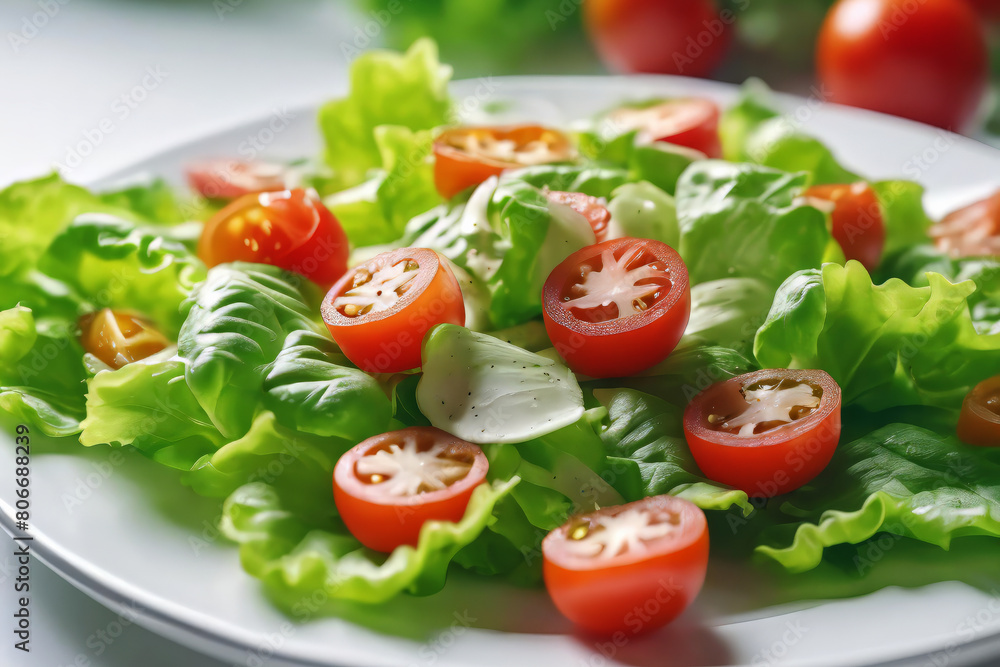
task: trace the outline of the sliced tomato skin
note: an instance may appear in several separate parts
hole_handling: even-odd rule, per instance
[[[611,214],[598,198],[577,192],[551,191],[546,189],[545,194],[550,201],[568,206],[585,217],[593,230],[597,241],[600,242],[606,239],[608,225],[611,218]]]
[[[649,368],[667,357],[682,337],[690,316],[691,302],[689,278],[686,267],[676,251],[659,241],[624,237],[586,247],[572,254],[552,271],[543,288],[543,318],[547,333],[560,355],[574,372],[597,378],[628,376]],[[598,256],[606,249],[616,251],[640,243],[668,267],[672,285],[667,295],[647,310],[621,319],[597,323],[584,321],[576,317],[562,305],[564,286],[581,265]]]
[[[797,489],[815,478],[830,462],[840,438],[841,428],[841,391],[839,385],[826,372],[819,370],[765,369],[732,378],[711,386],[693,399],[685,410],[683,424],[686,441],[698,466],[709,479],[745,491],[750,497],[772,497]],[[740,436],[708,428],[706,418],[711,402],[719,397],[724,385],[731,387],[745,387],[764,380],[785,378],[819,385],[823,390],[820,406],[811,414],[789,424],[755,436]]]
[[[962,442],[971,445],[989,447],[1000,447],[1000,414],[996,411],[1000,405],[1000,376],[995,376],[980,383],[965,397],[961,411],[957,428],[957,435]],[[993,401],[992,409],[986,402]]]
[[[716,103],[709,99],[692,97],[671,99],[650,107],[623,107],[610,113],[605,119],[614,127],[638,130],[637,142],[663,142],[696,150],[710,158],[722,158],[722,149],[719,131],[720,110]],[[632,114],[647,114],[646,118],[638,119]]]
[[[634,635],[661,627],[679,616],[699,594],[705,580],[709,553],[709,536],[704,512],[688,501],[667,495],[646,498],[625,506],[666,506],[681,514],[682,533],[674,545],[654,551],[638,559],[615,557],[605,564],[598,558],[585,559],[565,554],[569,522],[550,532],[543,541],[543,575],[550,597],[563,615],[585,630],[602,635],[624,632]]]
[[[185,170],[190,187],[207,199],[231,200],[248,194],[286,190],[284,169],[279,166],[261,162],[217,159],[192,164]]]
[[[348,272],[330,289],[321,306],[322,316],[334,339],[348,358],[361,369],[371,373],[393,373],[419,367],[421,363],[421,343],[427,332],[438,324],[447,323],[465,326],[465,308],[459,284],[449,266],[434,251],[423,248],[403,248],[381,254]],[[391,309],[348,318],[332,304],[335,299],[351,289],[356,271],[364,267],[390,266],[408,259],[416,261],[420,268],[410,287]]]
[[[265,263],[303,275],[326,289],[346,272],[349,249],[348,239],[338,221],[314,193],[298,188],[292,190],[244,195],[219,211],[206,223],[198,244],[197,255],[210,267],[223,263],[237,261]],[[277,234],[264,233],[261,223],[249,223],[240,227],[231,224],[233,220],[248,214],[258,215],[279,231],[286,244],[282,248],[276,245]]]
[[[106,308],[99,311],[82,316],[77,323],[81,330],[80,341],[85,350],[113,368],[120,368],[129,363],[146,358],[166,348],[168,344],[167,339],[154,328],[152,323],[139,315],[125,311]],[[120,342],[113,328],[117,328],[126,339]]]
[[[831,202],[835,207],[831,215],[832,235],[844,252],[846,259],[860,261],[870,273],[879,265],[884,246],[886,233],[880,205],[874,190],[865,182],[849,184],[838,184],[813,186],[803,191],[803,196]]]
[[[469,132],[487,133],[498,139],[509,139],[520,145],[548,137],[547,142],[555,154],[553,161],[569,160],[573,155],[572,143],[568,136],[557,130],[537,125],[517,125],[490,127],[462,127],[445,130],[434,142],[433,149],[435,158],[434,169],[435,187],[444,198],[449,199],[467,189],[478,185],[493,176],[498,176],[508,169],[516,169],[526,166],[516,162],[500,160],[468,152],[449,143]]]
[[[435,155],[434,176],[436,189],[444,198],[449,199],[468,188],[479,185],[493,176],[499,176],[507,169],[516,168],[516,165],[496,163],[482,159],[450,146],[434,146]]]
[[[718,128],[720,116],[719,108],[714,102],[701,98],[687,98],[670,102],[666,104],[684,104],[689,106],[696,105],[701,112],[701,118],[686,128],[670,134],[657,136],[655,140],[698,150],[710,158],[717,159],[722,157],[722,147]]]
[[[462,519],[474,489],[484,482],[488,469],[488,460],[480,448],[434,427],[411,427],[371,437],[352,448],[339,459],[334,469],[333,480],[334,501],[341,517],[351,534],[367,547],[387,554],[402,545],[417,546],[422,526],[428,521],[458,522]],[[442,490],[423,493],[407,498],[390,498],[372,491],[372,486],[358,478],[354,468],[358,460],[372,451],[397,441],[408,432],[422,441],[432,441],[469,452],[474,458],[472,467],[466,476]]]

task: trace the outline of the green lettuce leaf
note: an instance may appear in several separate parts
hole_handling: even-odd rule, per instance
[[[342,438],[353,443],[386,431],[392,414],[391,403],[375,379],[363,372],[350,366],[333,341],[326,336],[310,331],[303,330],[291,333],[286,339],[283,348],[269,368],[263,383],[264,397],[263,406],[274,413],[279,423],[287,428],[321,436]]]
[[[953,284],[938,274],[927,274],[928,287],[912,287],[897,279],[875,286],[861,264],[851,261],[845,267],[828,263],[820,270],[803,271],[791,276],[777,292],[769,316],[756,335],[754,353],[763,367],[819,368],[827,371],[842,387],[844,404],[855,403],[871,411],[901,405],[959,406],[966,393],[978,382],[1000,372],[1000,335],[978,335],[969,313],[967,299],[977,289],[972,281]]]
[[[631,181],[628,173],[624,169],[588,163],[575,165],[555,164],[534,166],[507,172],[502,176],[502,182],[523,182],[540,189],[545,188],[556,191],[579,192],[596,197],[610,197],[615,189]]]
[[[288,506],[303,516],[325,516],[330,513],[328,503],[317,503],[316,499],[329,499],[333,469],[337,459],[357,442],[333,437],[322,437],[282,426],[272,412],[263,411],[256,414],[248,432],[241,437],[223,445],[213,452],[205,452],[190,465],[176,466],[185,470],[181,481],[203,496],[224,498],[246,483],[264,482],[288,494]]]
[[[725,159],[734,162],[745,162],[752,161],[747,152],[748,137],[764,122],[780,116],[770,99],[771,91],[760,79],[750,79],[742,86],[740,96],[736,103],[724,111],[720,119],[719,132]]]
[[[199,458],[217,450],[225,441],[185,382],[185,362],[166,356],[166,352],[116,369],[100,371],[87,382],[86,417],[81,425],[80,443],[86,446],[110,444],[114,446],[131,445],[153,460],[168,466],[183,470],[190,469]]]
[[[726,347],[697,345],[674,350],[666,360],[637,376],[586,381],[583,386],[590,389],[603,388],[615,389],[625,387],[651,394],[673,405],[685,405],[699,393],[714,383],[758,369],[757,364],[736,350]]]
[[[878,275],[883,280],[895,277],[915,287],[929,286],[928,273],[939,273],[952,282],[973,281],[977,290],[967,298],[975,329],[981,333],[1000,333],[1000,260],[993,258],[951,258],[930,244],[912,246],[890,256],[879,268]]]
[[[58,232],[77,215],[88,212],[103,212],[127,215],[128,211],[106,203],[84,188],[67,183],[54,173],[38,179],[14,183],[0,192],[0,277],[13,275],[33,268],[37,260]]]
[[[691,315],[684,336],[677,348],[681,350],[700,345],[720,346],[733,349],[746,356],[752,355],[754,337],[758,328],[764,321],[770,308],[774,292],[767,284],[756,278],[745,277],[741,278],[727,278],[701,283],[691,288]]]
[[[677,220],[676,206],[672,197],[661,189],[649,182],[644,181],[636,183],[628,183],[620,186],[613,191],[607,206],[611,216],[607,232],[608,238],[630,237],[657,240],[674,248],[678,246],[680,233]]]
[[[424,524],[417,547],[401,546],[387,556],[367,550],[339,524],[329,519],[321,522],[309,521],[288,508],[288,495],[264,483],[249,484],[235,491],[225,502],[222,529],[225,535],[240,544],[241,563],[250,574],[262,580],[276,601],[289,607],[322,591],[327,599],[374,603],[383,602],[403,592],[425,595],[437,592],[443,586],[450,562],[461,549],[474,541],[493,520],[492,509],[517,484],[516,480],[502,484],[483,484],[474,491],[463,519],[456,523],[434,521]],[[328,493],[321,497],[311,498],[311,503],[334,505]]]
[[[628,163],[629,178],[633,181],[646,181],[672,195],[682,174],[692,163],[705,157],[702,153],[685,147],[658,141],[650,143],[637,143],[631,152]]]
[[[857,174],[845,168],[841,165],[827,146],[817,139],[799,131],[789,119],[779,117],[763,121],[747,138],[746,155],[752,161],[760,165],[787,172],[806,172],[809,176],[808,185],[851,183],[863,179]]]
[[[453,325],[443,324],[432,329],[424,338],[422,350],[422,376],[416,389],[416,399],[421,411],[434,426],[474,443],[516,443],[539,437],[578,422],[584,411],[582,392],[572,372],[561,363],[502,341],[492,336]]]
[[[567,206],[549,202],[546,196],[532,186],[515,181],[509,181],[498,186],[491,199],[487,211],[488,218],[509,244],[502,261],[490,280],[493,296],[491,307],[492,318],[497,326],[512,326],[541,314],[541,294],[544,283],[553,269],[571,253],[596,241],[593,230],[583,216]]]
[[[195,288],[182,307],[185,319],[178,338],[178,353],[186,362],[186,381],[199,403],[222,434],[231,439],[247,433],[260,398],[267,366],[277,358],[288,334],[300,330],[322,333],[323,329],[315,321],[318,296],[313,285],[277,268],[265,265],[234,263],[216,266],[209,271],[206,280]]]
[[[932,222],[925,212],[922,200],[924,189],[920,184],[911,181],[891,180],[871,183],[873,189],[879,202],[886,234],[882,257],[886,258],[901,249],[917,244],[924,244],[928,242],[927,232]]]
[[[692,162],[705,157],[701,152],[689,148],[660,141],[639,140],[637,130],[624,128],[609,119],[608,114],[602,114],[579,129],[576,135],[580,151],[586,158],[606,167],[626,170],[630,181],[648,181],[669,194],[673,194],[678,180],[682,173]],[[646,107],[662,103],[665,99],[655,99],[628,106]]]
[[[824,548],[839,544],[856,544],[881,532],[918,539],[948,549],[953,538],[971,535],[1000,536],[1000,465],[982,450],[963,445],[953,436],[946,436],[909,424],[891,424],[853,442],[840,445],[830,465],[814,482],[787,497],[783,510],[804,521],[794,526],[790,545],[771,536],[771,543],[758,546],[757,551],[793,572],[805,571],[819,565]]]
[[[194,220],[203,220],[207,218],[208,210],[203,202],[179,197],[175,191],[163,179],[156,179],[132,183],[115,190],[100,192],[99,197],[102,202],[111,206],[130,211],[136,215],[138,220],[145,223],[175,225]]]
[[[842,166],[829,149],[817,139],[800,131],[794,118],[783,116],[778,111],[770,89],[759,79],[750,79],[743,87],[738,102],[725,111],[720,121],[720,133],[725,159],[737,162],[750,162],[786,172],[807,172],[809,185],[848,183],[864,179]]]
[[[6,310],[21,305],[31,309],[36,329],[39,334],[55,338],[75,336],[78,317],[92,310],[93,306],[85,301],[66,284],[35,269],[31,269],[18,274],[0,278],[0,310]]]
[[[246,434],[231,441],[218,431],[185,382],[185,362],[165,352],[118,369],[98,372],[88,383],[87,414],[79,441],[85,446],[109,444],[115,446],[131,445],[156,462],[182,471],[181,480],[202,495],[222,498],[248,482],[261,481],[315,495],[328,492],[333,465],[342,453],[357,442],[353,426],[326,428],[327,432],[342,430],[347,437],[320,436],[286,426],[269,410],[255,411],[257,402],[249,402],[245,408],[253,421]],[[329,416],[334,387],[341,392],[340,403],[346,414],[336,416],[340,422],[355,416],[360,424],[372,424],[366,409],[376,414],[380,408],[367,405],[364,390],[359,394],[351,383],[335,383],[319,403]],[[307,377],[316,369],[321,351],[305,343],[286,346],[281,364],[289,367],[300,354]],[[289,341],[306,341],[314,335],[298,332],[289,336]],[[299,392],[305,387],[279,385],[278,391]],[[382,432],[388,428],[388,413],[383,423],[369,430]],[[328,361],[319,370],[329,372]],[[388,402],[382,394],[378,400]]]
[[[806,184],[805,174],[792,174],[752,165],[706,160],[692,165],[683,175],[677,187],[676,201],[681,233],[679,250],[687,266],[692,284],[725,278],[740,277],[757,278],[775,287],[797,270],[819,267],[831,240],[825,215],[811,206],[800,205],[794,201]]]
[[[175,337],[181,326],[180,305],[194,286],[205,277],[205,266],[186,245],[187,239],[166,228],[140,226],[128,221],[103,214],[84,214],[77,218],[55,238],[39,262],[40,269],[69,286],[94,309],[108,307],[138,311],[151,318],[162,332],[171,338]]]
[[[770,90],[759,80],[750,80],[744,87],[740,100],[723,115],[719,126],[725,157],[730,160],[752,162],[787,172],[807,172],[809,185],[850,183],[866,179],[842,166],[828,147],[818,140],[797,130],[792,119],[779,116],[772,104]],[[922,201],[923,187],[913,181],[890,180],[870,183],[879,201],[886,232],[883,258],[908,245],[927,242],[927,230],[931,223],[923,208]]]
[[[363,246],[392,243],[401,237],[410,219],[443,203],[434,183],[432,148],[432,133],[428,131],[414,132],[405,127],[385,125],[374,128],[374,134],[382,166],[369,179],[358,185],[326,197],[324,201],[337,217],[354,246]]]
[[[44,433],[51,436],[66,436],[80,432],[80,422],[85,415],[84,398],[86,373],[81,360],[83,352],[75,338],[49,336],[37,330],[32,311],[22,305],[0,312],[0,409],[18,421],[36,426]]]
[[[325,143],[325,160],[335,170],[336,190],[353,186],[365,180],[368,171],[383,164],[374,131],[380,125],[402,126],[411,130],[428,130],[447,123],[452,106],[446,90],[452,68],[439,64],[436,44],[432,40],[422,39],[415,42],[405,54],[379,50],[367,51],[352,63],[350,71],[350,92],[347,97],[329,102],[319,110],[319,124]]]
[[[576,423],[538,438],[517,444],[490,444],[483,447],[490,463],[488,479],[499,482],[515,478],[520,480],[508,496],[500,501],[494,511],[497,521],[455,559],[466,568],[485,574],[500,574],[521,585],[535,585],[541,581],[541,543],[547,533],[565,522],[571,515],[625,502],[617,487],[634,490],[640,487],[638,471],[613,470],[598,432],[608,412],[602,407],[589,409]]]
[[[510,177],[499,181],[493,177],[474,190],[466,201],[455,201],[412,219],[402,242],[407,246],[434,248],[471,275],[476,281],[487,287],[491,295],[489,310],[492,327],[511,327],[541,315],[541,290],[550,272],[571,253],[595,242],[593,230],[584,217],[567,206],[550,202],[539,187],[519,178]]]
[[[609,466],[614,473],[625,475],[637,468],[640,485],[626,493],[626,500],[636,500],[642,497],[667,493],[687,499],[704,509],[725,510],[737,506],[747,515],[753,510],[745,492],[715,484],[700,474],[684,440],[682,422],[683,410],[652,396],[630,389],[595,390],[595,396],[608,408],[609,426],[600,434],[610,458]]]

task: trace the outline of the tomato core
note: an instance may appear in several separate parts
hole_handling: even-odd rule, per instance
[[[564,286],[562,300],[564,305],[577,318],[586,322],[597,323],[626,318],[644,312],[664,298],[671,288],[670,272],[663,262],[641,246],[637,245],[630,248],[620,248],[616,254],[610,249],[580,265],[577,273],[569,278]]]
[[[474,490],[484,482],[489,465],[485,455],[479,447],[435,428],[427,427],[411,427],[374,436],[353,447],[338,460],[333,473],[333,495],[338,512],[349,530],[362,544],[377,551],[390,552],[402,545],[417,546],[424,523],[430,521],[458,522],[462,519]]]

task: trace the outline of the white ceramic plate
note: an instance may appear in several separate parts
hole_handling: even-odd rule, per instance
[[[219,503],[198,498],[178,484],[176,474],[128,451],[109,460],[109,450],[48,443],[36,438],[31,464],[33,554],[90,596],[152,630],[204,652],[243,665],[389,665],[536,666],[668,665],[675,667],[787,665],[844,667],[875,664],[952,666],[1000,657],[1000,572],[957,543],[953,568],[927,574],[925,586],[911,566],[933,547],[889,540],[873,546],[867,557],[878,564],[875,575],[864,578],[849,570],[800,576],[796,602],[779,598],[763,572],[714,559],[706,590],[692,609],[667,629],[617,646],[576,635],[554,610],[543,591],[525,591],[468,576],[454,576],[441,594],[421,599],[405,597],[384,608],[345,607],[342,617],[289,619],[270,605],[258,583],[240,570],[236,550],[214,532]],[[832,144],[846,164],[876,179],[903,176],[918,179],[928,186],[927,205],[935,214],[988,192],[1000,182],[1000,153],[970,140],[898,119],[803,99],[782,97],[791,121]],[[452,89],[461,107],[475,118],[477,108],[500,102],[506,120],[528,119],[560,125],[628,99],[695,94],[730,103],[737,90],[723,84],[666,77],[597,78],[531,78],[458,82]],[[90,185],[107,185],[145,172],[180,183],[183,164],[197,158],[246,154],[252,137],[265,146],[262,155],[277,159],[317,154],[320,147],[312,108],[298,111],[291,123],[276,133],[268,118],[195,140],[122,169]],[[12,532],[12,427],[6,424],[0,490],[3,527]]]

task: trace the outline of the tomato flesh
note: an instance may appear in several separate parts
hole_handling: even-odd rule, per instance
[[[589,246],[572,254],[552,271],[543,288],[543,316],[546,329],[558,352],[574,371],[594,377],[619,377],[633,374],[650,367],[663,360],[673,349],[682,336],[690,315],[690,287],[686,268],[676,251],[661,242],[627,237]]]
[[[105,308],[99,311],[85,315],[79,319],[81,343],[85,350],[113,368],[120,368],[129,363],[143,359],[163,350],[169,345],[169,341],[146,319],[134,314]]]
[[[567,135],[557,130],[536,125],[521,125],[502,127],[463,127],[446,130],[434,141],[435,164],[434,169],[435,184],[439,193],[446,198],[452,198],[459,193],[507,170],[534,165],[567,161],[575,158],[575,148]]]
[[[931,227],[929,234],[939,249],[954,258],[981,256],[1000,255],[1000,190],[989,197],[957,210],[945,216],[942,220]]]
[[[707,523],[703,512],[689,501],[666,495],[661,495],[571,518],[566,524],[549,533],[543,541],[543,573],[547,589],[555,605],[567,618],[588,631],[603,634],[628,631],[635,634],[661,627],[675,618],[697,597],[705,579],[709,550]]]
[[[833,455],[841,433],[840,407],[841,395],[839,386],[828,374],[819,370],[765,369],[716,383],[694,398],[684,412],[684,431],[690,450],[702,472],[712,480],[735,487],[754,497],[769,497],[789,492],[809,482],[826,467]]]
[[[544,193],[551,202],[568,206],[585,217],[594,231],[597,242],[605,240],[609,223],[611,218],[611,214],[606,207],[604,202],[596,197],[577,192],[552,191],[545,188]]]
[[[831,203],[834,207],[831,213],[832,235],[844,252],[846,259],[860,261],[868,271],[873,271],[879,265],[885,241],[885,228],[879,202],[874,191],[867,183],[858,183],[814,186],[806,189],[803,195],[807,198]]]
[[[269,264],[303,275],[322,287],[328,287],[346,272],[349,247],[347,237],[337,220],[312,191],[295,189],[284,191],[245,195],[223,208],[206,223],[198,244],[198,256],[210,267],[227,262],[239,261]]]
[[[980,383],[967,395],[963,402],[957,429],[958,438],[967,444],[981,446],[1000,447],[1000,376],[995,376]]]
[[[249,194],[285,190],[286,186],[287,169],[282,165],[258,161],[212,160],[192,165],[186,170],[188,181],[192,188],[201,195],[210,199],[230,200]]]
[[[699,98],[680,98],[643,108],[622,107],[608,115],[607,120],[615,129],[623,131],[638,130],[637,141],[642,142],[660,141],[696,150],[711,158],[720,158],[722,154],[721,142],[718,130],[720,114],[718,106],[710,100]]]
[[[348,358],[359,367],[371,373],[392,373],[419,367],[421,344],[426,333],[437,324],[447,323],[465,326],[465,309],[459,284],[450,268],[434,251],[422,248],[403,248],[378,255],[344,275],[325,297],[322,306],[322,315],[334,339]]]
[[[963,0],[839,0],[827,15],[818,38],[817,69],[822,89],[831,101],[896,115],[948,129],[961,130],[974,116],[987,88],[988,56],[984,33],[974,10]]]
[[[387,553],[402,545],[417,546],[422,526],[428,521],[459,521],[464,515],[473,491],[484,482],[489,463],[479,447],[433,427],[411,427],[369,438],[345,453],[337,462],[333,476],[334,500],[340,515],[349,531],[366,547]]]

